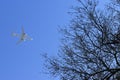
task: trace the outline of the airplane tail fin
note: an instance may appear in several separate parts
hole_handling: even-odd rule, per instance
[[[12,36],[18,37],[19,35],[16,33],[12,33]]]

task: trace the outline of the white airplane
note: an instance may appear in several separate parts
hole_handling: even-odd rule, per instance
[[[16,43],[18,44],[24,41],[29,40],[34,40],[32,38],[27,35],[24,31],[24,28],[22,26],[22,33],[21,34],[13,33],[11,34],[14,36],[19,38],[19,41]]]

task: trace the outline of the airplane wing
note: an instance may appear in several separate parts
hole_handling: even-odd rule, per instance
[[[22,27],[22,34],[26,33],[25,32],[23,26]]]
[[[23,40],[20,39],[16,44],[18,44],[22,42]]]

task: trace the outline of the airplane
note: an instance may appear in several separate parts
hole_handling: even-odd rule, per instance
[[[13,33],[12,32],[12,36],[18,37],[19,39],[20,40],[16,43],[18,44],[24,41],[29,40],[34,40],[26,34],[23,27],[22,28],[22,33],[21,34]]]

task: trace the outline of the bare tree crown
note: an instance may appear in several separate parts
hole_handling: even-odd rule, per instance
[[[78,2],[81,5],[74,8],[75,11],[71,13],[75,14],[75,17],[71,21],[69,28],[63,28],[62,30],[64,33],[64,40],[68,42],[63,42],[61,49],[59,53],[59,57],[57,59],[55,58],[47,58],[48,60],[47,68],[48,68],[50,72],[54,75],[58,75],[60,76],[60,80],[116,80],[120,80],[120,14],[120,0],[111,0],[111,4],[107,5],[105,9],[99,10],[98,6],[98,1],[96,0],[78,0]]]

